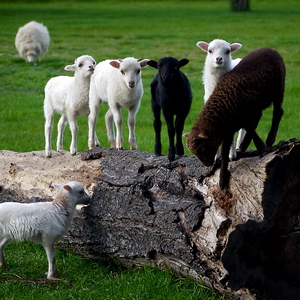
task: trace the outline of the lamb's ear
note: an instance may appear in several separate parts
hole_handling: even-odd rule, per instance
[[[206,52],[208,51],[208,48],[209,44],[208,43],[203,41],[200,41],[195,44],[201,49]]]
[[[119,69],[120,65],[120,61],[114,60],[112,61],[110,61],[110,65],[114,67],[115,68]]]
[[[185,59],[181,59],[178,63],[179,68],[180,68],[188,64],[189,62],[189,60],[184,58]]]
[[[203,139],[207,139],[208,138],[205,134],[201,133],[199,133],[196,138],[196,139],[200,139],[198,140]]]
[[[70,192],[72,190],[70,186],[68,185],[64,185],[63,188],[68,191]]]
[[[242,44],[238,43],[234,43],[230,45],[231,51],[232,52],[233,52],[241,48],[242,46]]]
[[[75,71],[76,67],[76,65],[74,64],[72,65],[67,65],[64,69],[67,71]]]
[[[51,185],[58,190],[62,189],[64,187],[60,184],[54,183]]]
[[[151,67],[158,69],[157,64],[157,62],[153,60],[148,60],[147,64]]]
[[[148,65],[148,63],[149,59],[144,59],[141,61],[139,61],[141,68],[147,67]]]
[[[188,138],[189,138],[189,137],[191,133],[189,132],[186,133],[185,134],[184,132],[183,137]]]

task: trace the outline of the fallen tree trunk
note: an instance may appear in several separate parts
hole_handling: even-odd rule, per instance
[[[170,163],[166,156],[158,157],[150,153],[139,151],[121,151],[97,148],[75,156],[57,154],[50,159],[45,158],[43,152],[20,153],[0,151],[0,159],[3,189],[0,201],[34,201],[47,200],[55,193],[50,186],[53,182],[81,181],[93,196],[90,205],[78,211],[68,235],[59,242],[59,247],[68,248],[86,257],[108,261],[112,259],[126,266],[138,266],[142,264],[155,264],[161,267],[167,266],[175,272],[202,281],[220,294],[236,298],[297,299],[300,294],[300,268],[298,250],[300,239],[300,142],[296,139],[276,145],[268,155],[261,159],[253,152],[247,152],[245,157],[229,164],[229,170],[231,175],[229,192],[221,192],[218,186],[219,169],[215,167],[205,167],[194,157],[182,157]]]

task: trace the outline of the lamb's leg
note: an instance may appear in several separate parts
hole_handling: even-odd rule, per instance
[[[46,120],[45,123],[45,153],[46,157],[51,157],[52,153],[50,152],[52,151],[51,140],[53,127],[52,127],[54,116],[54,112],[50,112],[45,115]]]
[[[246,126],[245,127],[246,133],[243,140],[240,145],[239,148],[241,152],[245,152],[250,144],[253,137],[253,135],[257,136],[255,129],[256,129],[260,119],[262,115],[262,112],[258,112],[256,116],[252,116],[252,121],[250,125]],[[258,139],[257,140],[258,142]]]
[[[168,154],[168,158],[170,162],[174,160],[175,158],[175,149],[174,142],[175,134],[175,130],[173,118],[173,115],[172,115],[165,111],[163,111],[164,117],[166,121],[168,130],[169,143]]]
[[[152,109],[154,116],[154,120],[153,124],[155,132],[155,146],[154,151],[157,156],[160,156],[161,154],[162,149],[161,138],[161,124],[162,126],[161,119],[161,110],[160,106],[156,105],[152,103]]]
[[[116,142],[114,127],[114,116],[111,109],[109,109],[105,115],[105,119],[107,134],[109,144],[110,142],[110,147],[113,148],[117,148],[119,149],[123,147],[118,147],[121,145],[117,145]],[[121,132],[122,130],[122,115],[121,117]],[[120,120],[117,120],[117,122],[120,122]],[[117,116],[116,117],[117,119]]]
[[[4,247],[8,244],[10,240],[6,238],[3,238],[0,243],[0,268],[6,268],[6,265],[4,257]]]
[[[47,257],[48,263],[48,267],[47,278],[56,278],[58,277],[58,273],[56,268],[55,261],[54,242],[47,242],[43,244]]]
[[[70,151],[71,155],[75,155],[77,152],[77,144],[78,126],[76,120],[76,116],[74,115],[70,116],[69,115],[68,121],[69,119],[69,124],[72,137],[70,148]]]
[[[135,133],[136,114],[139,108],[140,103],[129,108],[128,119],[129,137],[129,139],[130,149],[133,150],[137,149],[137,147]]]
[[[59,121],[57,126],[58,130],[57,145],[57,151],[59,152],[63,152],[63,137],[64,131],[67,121],[67,117],[64,115],[62,115]]]
[[[230,148],[229,157],[230,161],[231,161],[235,160],[237,156],[236,149],[236,134],[234,134],[233,140],[232,144]]]
[[[239,130],[237,141],[236,145],[236,149],[240,149],[240,146],[245,136],[246,132],[243,128]]]
[[[175,123],[176,141],[175,150],[176,148],[176,154],[180,156],[184,155],[184,149],[182,141],[182,135],[184,127],[185,117],[183,116],[176,116]]]
[[[99,109],[101,101],[96,101],[94,98],[93,101],[91,99],[89,104],[90,108],[90,112],[88,118],[88,125],[89,129],[88,138],[88,148],[91,149],[95,147],[99,147],[100,145],[100,143],[97,137],[96,132],[96,126],[98,118]]]
[[[280,106],[278,108],[274,103],[273,115],[271,128],[270,130],[266,141],[266,145],[267,147],[271,147],[275,141],[277,135],[279,124],[283,115],[284,111],[280,104]]]
[[[229,183],[230,173],[228,170],[229,153],[233,140],[233,136],[229,136],[225,138],[222,145],[221,157],[222,157],[220,173],[219,184],[221,190],[225,190],[224,189],[229,187]]]

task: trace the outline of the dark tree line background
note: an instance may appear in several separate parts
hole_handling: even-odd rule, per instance
[[[231,10],[234,11],[249,11],[250,9],[250,0],[231,0]]]

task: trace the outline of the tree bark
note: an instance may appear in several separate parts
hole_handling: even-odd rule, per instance
[[[150,264],[169,268],[178,274],[201,280],[219,294],[239,299],[298,299],[300,294],[300,261],[298,248],[300,243],[300,143],[297,139],[279,143],[268,155],[260,159],[254,151],[248,151],[244,157],[229,164],[230,177],[230,191],[221,192],[218,186],[219,169],[217,164],[213,167],[205,167],[193,156],[184,156],[170,163],[166,156],[157,157],[150,153],[139,151],[121,151],[97,148],[75,156],[57,154],[50,159],[45,158],[43,152],[25,153],[0,151],[0,164],[4,189],[0,197],[2,201],[48,201],[54,192],[50,187],[51,182],[67,182],[73,180],[81,181],[92,195],[91,203],[77,212],[68,234],[58,243],[59,247],[72,250],[86,257],[109,262],[113,260],[128,267]]]

